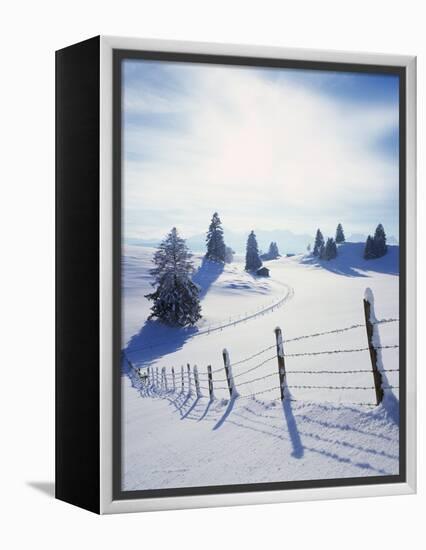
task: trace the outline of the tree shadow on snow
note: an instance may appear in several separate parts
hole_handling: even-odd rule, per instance
[[[174,353],[183,347],[187,340],[194,336],[199,330],[196,326],[192,327],[175,327],[167,325],[158,320],[147,320],[139,332],[132,337],[124,350],[123,350],[131,363],[139,368],[145,368],[151,365],[158,359],[167,355]],[[193,277],[193,282],[200,288],[200,300],[204,297],[211,286],[217,279],[224,270],[224,265],[219,262],[214,262],[203,259],[202,264],[195,273]]]
[[[199,294],[201,299],[205,297],[209,289],[222,273],[224,269],[224,264],[220,262],[216,262],[208,260],[204,258],[200,266],[197,270],[192,278],[193,282],[198,286],[200,290]]]
[[[169,326],[157,320],[147,320],[139,332],[131,338],[127,346],[123,351],[134,366],[141,368],[145,368],[149,366],[159,358],[175,352],[182,348],[186,341],[199,331],[196,327],[188,327],[182,328]]]
[[[322,268],[333,273],[349,277],[369,277],[367,272],[371,272],[395,275],[399,275],[399,246],[395,246],[389,245],[387,254],[381,258],[366,260],[363,258],[364,248],[364,243],[346,243],[338,247],[338,255],[335,259],[329,260],[322,260],[317,257],[309,255],[302,258],[300,263],[304,265],[309,265]]]

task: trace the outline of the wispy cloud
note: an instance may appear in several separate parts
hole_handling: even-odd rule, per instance
[[[334,74],[321,80],[321,85],[315,86],[315,75],[308,80],[297,78],[289,71],[281,71],[276,78],[271,78],[271,72],[260,69],[162,63],[132,62],[130,77],[125,80],[124,106],[125,120],[124,143],[124,195],[126,236],[158,236],[177,224],[186,235],[204,231],[212,211],[218,210],[227,226],[235,230],[287,228],[297,232],[312,232],[318,225],[331,230],[341,220],[352,231],[371,231],[375,223],[382,220],[395,233],[398,223],[398,157],[394,154],[387,154],[382,145],[398,126],[398,106],[384,91],[384,101],[356,101],[352,93],[333,95],[333,81],[349,76]]]

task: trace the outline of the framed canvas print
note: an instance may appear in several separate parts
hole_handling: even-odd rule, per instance
[[[96,37],[56,52],[57,242],[56,497],[98,513],[105,513],[409,493],[415,490],[415,57],[285,49],[262,47]]]

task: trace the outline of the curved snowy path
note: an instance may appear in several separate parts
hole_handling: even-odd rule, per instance
[[[270,280],[286,288],[286,293],[277,300],[256,310],[255,311],[241,316],[231,317],[227,321],[204,328],[195,333],[194,336],[198,336],[204,334],[208,334],[212,332],[222,330],[228,327],[233,327],[237,325],[257,318],[267,313],[271,313],[282,306],[294,297],[294,288],[287,284],[276,280],[272,279]]]
[[[253,322],[276,312],[292,299],[295,293],[294,288],[284,280],[281,273],[276,277],[274,265],[271,277],[255,277],[245,272],[243,263],[239,262],[229,264],[201,263],[194,277],[194,281],[200,288],[203,312],[203,317],[196,327],[177,328],[169,327],[155,320],[147,321],[150,305],[145,296],[149,289],[150,278],[146,275],[149,265],[149,255],[145,254],[138,258],[129,255],[125,269],[126,274],[124,290],[124,318],[123,349],[129,360],[140,367],[147,366],[161,358],[187,346],[199,336],[219,335],[226,338],[229,329],[237,329],[249,322]]]
[[[286,288],[286,293],[278,299],[251,312],[229,317],[227,320],[223,320],[211,325],[202,328],[189,333],[186,341],[191,340],[199,336],[208,335],[217,332],[221,332],[227,328],[235,327],[250,320],[254,320],[267,314],[275,311],[283,306],[287,302],[293,298],[295,292],[293,287],[285,283],[271,279],[273,282]],[[138,351],[160,347],[165,343],[170,342],[170,338],[159,338],[157,339],[151,339],[148,344],[139,346],[135,345],[130,346],[125,350],[127,354]]]

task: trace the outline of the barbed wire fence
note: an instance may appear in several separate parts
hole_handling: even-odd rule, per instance
[[[292,397],[291,390],[364,391],[375,391],[376,403],[364,402],[344,402],[350,404],[370,406],[379,405],[382,401],[387,390],[399,389],[399,386],[383,383],[383,374],[399,372],[399,368],[386,369],[382,366],[379,354],[382,350],[399,349],[399,344],[381,345],[376,337],[377,326],[386,324],[399,322],[398,318],[377,319],[374,312],[374,298],[371,290],[367,289],[363,300],[365,323],[332,330],[307,334],[293,338],[284,341],[280,326],[275,329],[275,343],[257,352],[232,363],[227,348],[222,351],[223,368],[212,369],[211,365],[207,365],[207,373],[199,373],[197,365],[186,364],[186,371],[181,365],[180,376],[180,384],[174,366],[168,369],[163,365],[160,372],[158,367],[148,367],[140,369],[132,363],[124,350],[123,356],[129,367],[129,375],[134,385],[140,389],[144,396],[156,396],[177,392],[180,385],[180,394],[198,397],[208,396],[211,400],[215,399],[215,392],[224,391],[228,393],[230,399],[248,399],[278,391],[280,396],[270,401],[301,401]],[[362,327],[366,328],[367,346],[347,349],[333,349],[295,353],[286,353],[284,347],[286,343],[350,331]],[[371,368],[340,370],[323,369],[319,370],[287,370],[286,365],[286,358],[311,357],[358,353],[369,351]],[[356,375],[369,372],[373,378],[373,385],[323,385],[315,383],[309,384],[293,384],[288,382],[287,375],[312,375],[316,377],[323,375]],[[246,388],[269,379],[276,382],[271,386],[244,395],[240,392]],[[278,366],[272,371],[258,375],[256,371],[273,361]],[[258,362],[246,369],[242,365],[259,358]],[[265,358],[261,357],[268,352],[272,352]],[[248,379],[241,378],[254,375]]]

